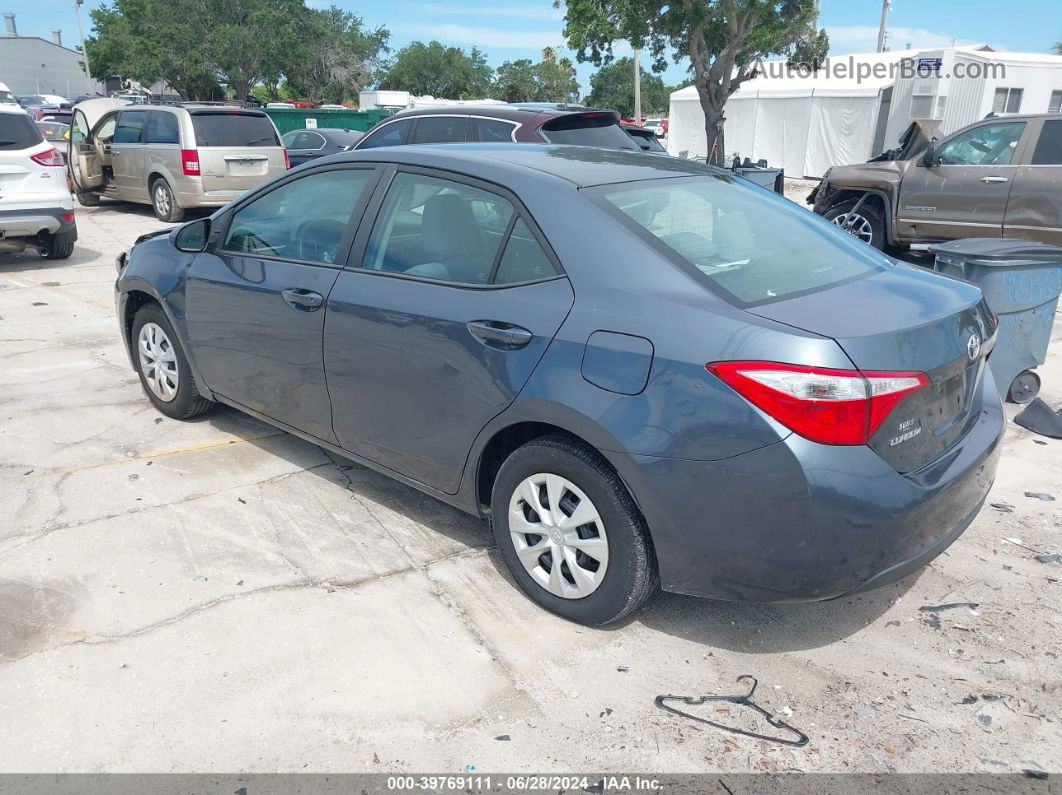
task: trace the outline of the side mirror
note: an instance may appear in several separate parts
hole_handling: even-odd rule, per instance
[[[937,147],[932,143],[924,152],[920,162],[920,165],[924,167],[932,167],[936,164],[938,152]]]
[[[179,251],[190,253],[199,253],[205,250],[209,236],[211,225],[210,218],[203,218],[186,224],[178,229],[173,238],[173,244]]]

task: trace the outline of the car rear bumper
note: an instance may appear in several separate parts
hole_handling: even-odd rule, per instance
[[[621,470],[650,525],[665,591],[736,601],[773,602],[824,600],[885,585],[921,568],[954,542],[976,516],[994,480],[1005,419],[994,381],[985,378],[981,414],[966,436],[935,462],[914,473],[901,476],[867,446],[833,447],[817,444],[794,434],[782,441],[733,458],[709,462],[631,456]]]
[[[42,233],[61,236],[76,240],[77,232],[72,209],[59,207],[47,207],[43,208],[0,210],[0,238],[20,238],[35,237]]]

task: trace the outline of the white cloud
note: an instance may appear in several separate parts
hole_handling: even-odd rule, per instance
[[[909,44],[911,49],[930,49],[983,43],[966,41],[949,34],[935,32],[920,28],[898,27],[890,26],[887,30],[887,46],[893,51],[907,49]],[[878,31],[877,26],[866,25],[832,26],[827,25],[826,30],[829,36],[831,54],[842,54],[872,52],[876,50]]]
[[[546,32],[523,32],[516,30],[455,24],[436,24],[403,26],[397,31],[411,35],[433,39],[448,43],[472,44],[484,48],[490,47],[535,50],[540,50],[546,47],[558,48],[564,46],[564,40],[559,30]]]
[[[548,20],[562,20],[564,16],[563,10],[553,8],[549,0],[534,4],[505,4],[490,6],[458,5],[436,2],[416,2],[404,4],[408,9],[424,13],[455,16],[496,17]]]

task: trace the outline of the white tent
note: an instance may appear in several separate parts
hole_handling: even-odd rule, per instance
[[[724,127],[725,156],[728,161],[734,154],[754,160],[766,159],[771,167],[783,167],[787,176],[818,178],[832,165],[863,162],[881,150],[897,63],[916,54],[909,50],[863,54],[828,58],[822,69],[809,77],[785,68],[785,61],[766,62],[762,74],[744,83],[727,102]],[[703,114],[695,87],[690,86],[671,94],[668,151],[675,156],[688,151],[690,158],[707,156]]]

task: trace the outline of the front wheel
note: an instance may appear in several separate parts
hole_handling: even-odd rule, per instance
[[[1040,389],[1041,383],[1039,376],[1031,370],[1025,370],[1018,374],[1011,383],[1008,390],[1008,398],[1012,403],[1023,404],[1031,402],[1037,395]]]
[[[157,218],[163,222],[176,223],[183,219],[185,210],[177,205],[173,192],[165,179],[159,178],[153,183],[151,188],[152,206]]]
[[[549,436],[529,442],[512,453],[499,470],[492,494],[491,524],[500,551],[512,576],[531,599],[554,613],[582,624],[601,625],[616,621],[641,606],[657,588],[658,576],[655,555],[645,522],[619,477],[596,451],[564,436]]]
[[[880,250],[885,250],[885,225],[880,211],[877,206],[866,201],[856,210],[858,199],[853,199],[834,206],[827,210],[824,217],[835,225],[866,243]]]
[[[176,334],[161,307],[150,302],[138,310],[134,319],[131,339],[137,371],[146,395],[160,412],[174,419],[189,419],[208,410],[215,404],[200,395],[186,357],[181,347]]]

